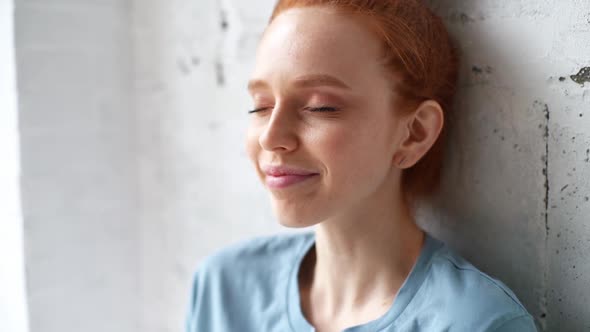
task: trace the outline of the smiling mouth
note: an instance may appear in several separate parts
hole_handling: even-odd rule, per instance
[[[289,187],[293,185],[301,183],[315,177],[320,174],[314,173],[316,174],[300,175],[290,174],[278,176],[267,175],[265,179],[267,186],[274,189],[281,189]]]

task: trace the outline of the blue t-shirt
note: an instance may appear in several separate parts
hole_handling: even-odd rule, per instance
[[[194,275],[188,313],[186,317],[186,332],[313,332],[313,327],[306,319],[301,310],[297,275],[303,258],[315,242],[315,232],[303,232],[260,236],[239,242],[218,250],[204,259],[199,265]],[[418,332],[476,332],[480,331],[493,332],[524,332],[537,331],[532,318],[511,290],[501,282],[480,271],[438,240],[426,233],[424,246],[413,268],[397,294],[390,309],[380,317],[364,324],[346,328],[345,332]]]

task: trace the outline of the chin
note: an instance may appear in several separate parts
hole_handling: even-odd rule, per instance
[[[302,213],[296,209],[288,209],[282,206],[281,207],[281,203],[273,202],[273,210],[274,214],[280,225],[289,228],[301,228],[310,227],[318,223],[315,218],[312,217],[305,213]]]

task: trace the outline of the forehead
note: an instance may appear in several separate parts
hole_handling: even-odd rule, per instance
[[[252,77],[271,81],[285,79],[302,75],[323,74],[335,76],[352,86],[366,84],[368,80],[374,80],[383,73],[383,68],[379,63],[381,45],[379,39],[366,25],[361,19],[340,13],[329,7],[307,7],[290,9],[276,17],[266,30],[257,50],[256,63]]]

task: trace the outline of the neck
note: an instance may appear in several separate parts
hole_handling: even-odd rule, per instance
[[[424,233],[415,223],[402,199],[396,199],[392,205],[391,195],[376,195],[368,198],[356,206],[336,217],[326,220],[317,226],[315,248],[305,260],[302,268],[301,283],[307,285],[305,291],[314,308],[314,312],[324,317],[341,317],[353,312],[363,312],[364,308],[372,307],[374,312],[375,304],[383,306],[383,312],[390,307],[395,295],[407,277],[419,255],[424,238]]]

